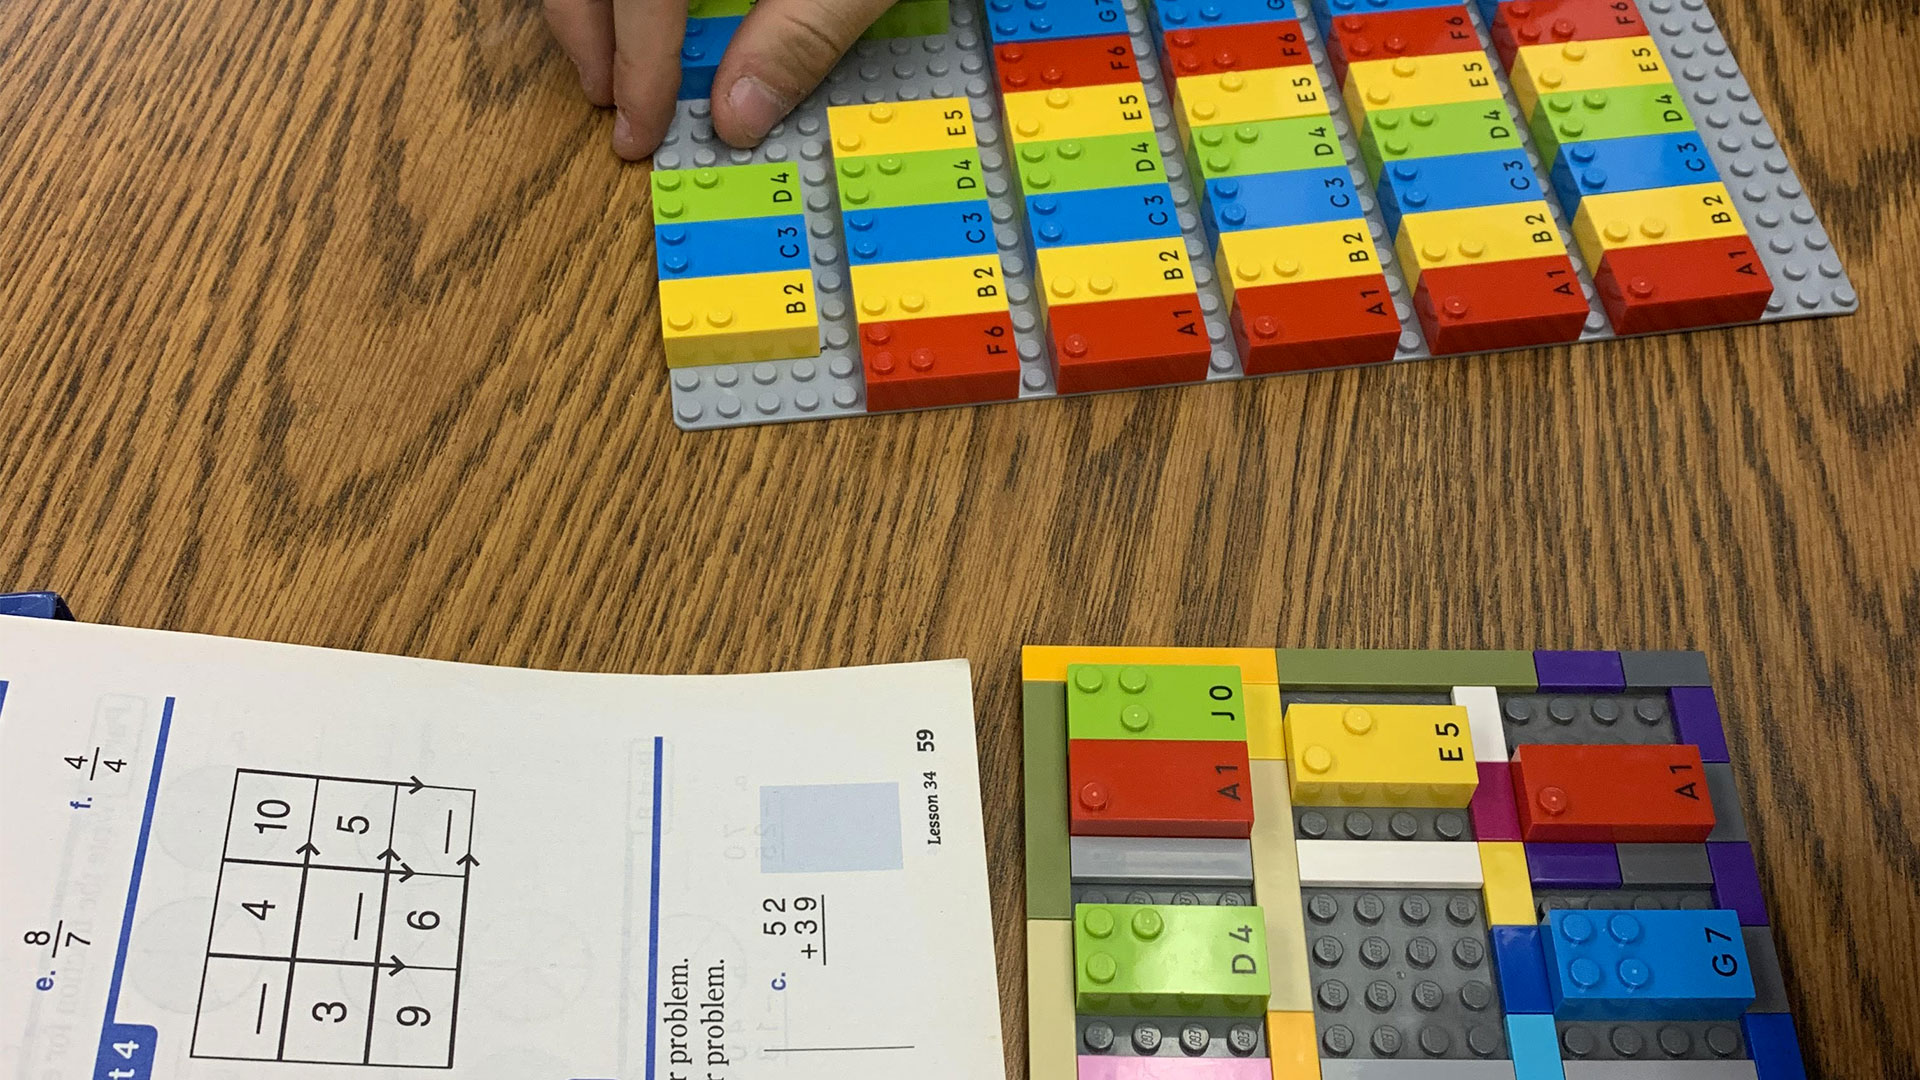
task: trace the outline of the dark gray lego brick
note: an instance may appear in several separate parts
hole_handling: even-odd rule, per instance
[[[1509,1060],[1429,1060],[1416,1062],[1397,1060],[1344,1060],[1323,1058],[1320,1063],[1321,1080],[1515,1080],[1514,1064]]]
[[[1263,1022],[1244,1018],[1172,1017],[1111,1017],[1096,1015],[1076,1016],[1079,1052],[1091,1056],[1151,1057],[1170,1058],[1199,1057],[1263,1058],[1267,1053]]]
[[[1302,893],[1309,967],[1322,1058],[1422,1060],[1506,1059],[1503,1016],[1495,990],[1481,895],[1477,890],[1334,888],[1305,888]]]
[[[1634,651],[1620,651],[1626,686],[1631,689],[1663,689],[1675,687],[1706,687],[1712,685],[1705,656],[1702,652],[1690,650]]]
[[[1709,842],[1746,842],[1748,836],[1739,788],[1730,763],[1705,763],[1704,768],[1706,781],[1715,816],[1715,826],[1708,838]]]
[[[1615,845],[1621,874],[1623,887],[1676,885],[1710,887],[1714,881],[1705,845],[1680,843],[1663,844],[1623,843]]]
[[[1509,749],[1530,743],[1561,744],[1669,744],[1677,742],[1670,703],[1665,694],[1531,694],[1500,694],[1502,718]]]
[[[1073,903],[1149,904],[1195,906],[1252,906],[1254,890],[1250,887],[1224,887],[1217,882],[1087,883],[1076,882],[1071,886]]]
[[[1672,887],[1668,888],[1574,889],[1534,889],[1534,900],[1537,913],[1544,919],[1548,911],[1568,909],[1669,910],[1713,910],[1716,906],[1710,889]]]
[[[1753,1061],[1742,1059],[1714,1061],[1683,1060],[1677,1061],[1563,1061],[1564,1080],[1758,1080],[1757,1067]]]
[[[1070,837],[1069,848],[1072,881],[1081,882],[1114,883],[1210,883],[1216,887],[1253,885],[1252,843],[1245,839],[1097,837]]]
[[[1776,946],[1769,926],[1748,926],[1742,928],[1749,966],[1756,987],[1756,999],[1749,1012],[1785,1013],[1790,1011],[1783,972],[1781,968]]]
[[[1469,815],[1465,810],[1420,808],[1332,808],[1295,806],[1294,812],[1297,837],[1306,839],[1365,840],[1473,841],[1474,836]]]
[[[1449,705],[1453,703],[1449,693],[1401,692],[1286,690],[1280,695],[1283,709],[1296,703],[1311,704],[1429,705]]]
[[[1562,1021],[1555,1023],[1564,1060],[1657,1062],[1681,1060],[1716,1061],[1747,1057],[1745,1045],[1738,1022],[1716,1021]]]

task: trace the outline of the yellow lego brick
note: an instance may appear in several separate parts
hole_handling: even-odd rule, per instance
[[[1745,235],[1746,230],[1726,186],[1718,182],[1666,188],[1590,195],[1581,200],[1573,222],[1575,238],[1588,265],[1596,268],[1606,252],[1621,248]]]
[[[669,368],[814,356],[819,352],[818,312],[811,271],[796,270],[737,275],[663,280],[658,284],[664,343]]]
[[[1257,760],[1284,760],[1286,756],[1281,704],[1278,686],[1265,686],[1245,684],[1243,680],[1249,758]]]
[[[1286,762],[1275,760],[1251,760],[1248,777],[1253,791],[1254,823],[1251,832],[1255,895],[1264,917],[1270,986],[1269,1009],[1279,1012],[1311,1012],[1313,1007],[1293,821]]]
[[[1292,801],[1304,805],[1416,806],[1461,808],[1468,805],[1478,781],[1466,708],[1449,705],[1295,704],[1286,710],[1284,723],[1287,739]]]
[[[1533,925],[1537,923],[1524,847],[1521,842],[1480,842],[1478,846],[1483,878],[1483,892],[1489,925]]]
[[[892,263],[857,265],[849,269],[859,323],[917,318],[1007,311],[1002,265],[995,254]]]
[[[1119,83],[1095,86],[1024,91],[1002,96],[1009,139],[1015,144],[1120,134],[1150,133],[1154,131],[1143,85],[1136,83]]]
[[[1311,1011],[1280,1012],[1268,1012],[1267,1023],[1269,1054],[1274,1080],[1320,1080],[1321,1074],[1315,1017]]]
[[[1355,127],[1363,127],[1368,113],[1391,109],[1441,105],[1482,100],[1504,100],[1490,58],[1484,52],[1477,51],[1362,61],[1350,64],[1343,92]]]
[[[1268,285],[1372,275],[1380,270],[1379,261],[1367,224],[1359,219],[1221,233],[1215,264],[1227,302],[1231,304],[1236,289],[1243,286]]]
[[[1234,665],[1241,667],[1243,687],[1258,685],[1274,686],[1278,683],[1275,653],[1272,648],[1227,648],[1027,645],[1022,648],[1022,680],[1065,682],[1068,665],[1073,663],[1152,665]]]
[[[1196,292],[1184,238],[1170,238],[1039,249],[1037,257],[1042,299],[1048,308],[1062,305],[1189,294]]]
[[[1073,946],[1073,925],[1070,920],[1030,919],[1027,924],[1029,1075],[1033,1080],[1075,1080],[1077,1073],[1077,1048]]]
[[[1189,76],[1177,79],[1176,92],[1183,129],[1183,143],[1190,144],[1193,127],[1324,116],[1329,108],[1314,65],[1297,65],[1283,68],[1261,69]]]
[[[836,156],[842,158],[964,148],[972,151],[977,145],[968,101],[964,98],[939,98],[926,100],[831,107],[828,111],[829,131]]]
[[[1647,36],[1549,43],[1520,48],[1510,72],[1511,83],[1524,113],[1530,120],[1542,95],[1580,92],[1671,82],[1671,77],[1654,42]]]
[[[1567,254],[1564,241],[1549,207],[1542,201],[1408,214],[1403,218],[1395,248],[1403,271],[1412,286],[1424,270]]]

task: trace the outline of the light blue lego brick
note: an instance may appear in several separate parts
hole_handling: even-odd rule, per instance
[[[1350,170],[1344,165],[1319,168],[1251,174],[1209,180],[1205,189],[1205,217],[1210,237],[1217,248],[1219,233],[1253,229],[1323,223],[1364,218],[1364,212]]]
[[[0,615],[72,621],[73,616],[60,596],[52,591],[40,591],[5,594],[0,594]]]
[[[681,80],[678,95],[681,100],[710,98],[715,74],[727,46],[743,20],[741,16],[688,18],[681,51]]]
[[[1299,19],[1294,0],[1161,0],[1151,5],[1156,33],[1162,34],[1176,29],[1228,25],[1243,25]]]
[[[1504,1009],[1511,1014],[1551,1014],[1554,1005],[1540,927],[1496,925],[1490,928],[1492,948]]]
[[[1448,210],[1539,200],[1539,184],[1527,152],[1517,148],[1398,161],[1385,166],[1379,179],[1378,193],[1389,236],[1397,235],[1400,219],[1408,213]]]
[[[989,254],[997,252],[989,203],[980,200],[847,211],[843,216],[850,265],[914,261]]]
[[[1036,247],[1044,248],[1178,237],[1181,231],[1172,189],[1165,182],[1159,183],[1034,195],[1027,199],[1028,224]]]
[[[1506,1019],[1509,1049],[1515,1072],[1515,1080],[1564,1080],[1556,1025],[1553,1016],[1540,1014],[1509,1014]]]
[[[991,39],[997,43],[1085,37],[1128,32],[1125,10],[1119,0],[987,0],[987,21]]]
[[[1465,0],[1313,0],[1312,7],[1323,28],[1331,28],[1333,19],[1343,16],[1439,7],[1460,7]]]
[[[800,214],[791,215],[664,224],[656,228],[656,252],[659,274],[662,280],[736,275],[810,268],[810,260],[804,219]]]
[[[1807,1080],[1807,1074],[1796,1030],[1791,1015],[1786,1013],[1752,1013],[1742,1017],[1749,1053],[1755,1064],[1760,1080]]]
[[[1714,182],[1721,178],[1701,136],[1696,131],[1624,137],[1563,144],[1553,163],[1551,179],[1563,209],[1571,216],[1584,195],[1653,189]]]
[[[1543,922],[1543,939],[1556,1018],[1570,1020],[1682,1020],[1737,1019],[1756,999],[1738,914],[1730,910],[1554,911]]]

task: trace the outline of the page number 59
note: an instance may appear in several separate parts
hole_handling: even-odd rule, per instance
[[[930,752],[935,750],[934,734],[931,730],[922,729],[916,732],[916,749],[921,752]]]

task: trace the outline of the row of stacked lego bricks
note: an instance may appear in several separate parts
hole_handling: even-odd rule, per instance
[[[677,97],[682,100],[708,99],[724,51],[753,5],[755,0],[689,0],[681,53],[681,79]],[[868,39],[887,39],[900,37],[943,34],[949,32],[949,0],[897,0],[862,36]]]
[[[1616,333],[1633,334],[1750,321],[1763,315],[1774,290],[1758,252],[1634,0],[1479,0],[1543,160],[1551,162],[1552,183]]]
[[[1795,1078],[1804,1075],[1715,699],[1697,652],[1381,652],[1029,647],[1024,653],[1032,1076],[1037,1079],[1258,1077]]]

